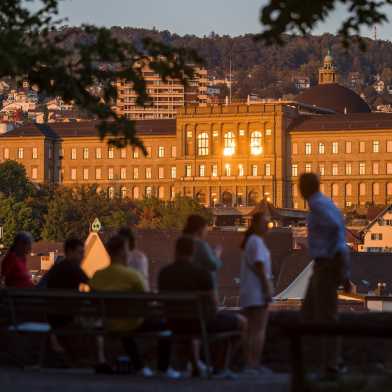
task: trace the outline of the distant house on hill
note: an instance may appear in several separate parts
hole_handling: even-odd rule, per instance
[[[363,229],[362,233],[362,244],[360,244],[358,250],[362,252],[392,252],[392,204],[383,210]]]
[[[293,79],[294,84],[296,89],[301,90],[305,89],[310,88],[310,78],[306,76],[295,76]]]

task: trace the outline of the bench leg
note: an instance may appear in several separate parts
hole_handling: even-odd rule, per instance
[[[44,365],[44,361],[46,356],[47,343],[49,339],[49,335],[48,334],[44,334],[42,338],[41,344],[40,347],[40,351],[39,355],[38,366],[40,370],[42,369]]]
[[[293,334],[290,338],[290,345],[292,373],[291,386],[291,392],[304,392],[305,382],[303,362],[302,339],[300,335]]]

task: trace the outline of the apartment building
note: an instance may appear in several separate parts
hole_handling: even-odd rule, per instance
[[[174,119],[178,110],[186,105],[192,104],[201,105],[206,104],[208,99],[207,92],[207,70],[202,68],[195,68],[194,78],[186,85],[182,84],[180,80],[170,79],[166,81],[162,81],[159,75],[154,72],[146,64],[141,71],[146,82],[146,88],[151,100],[151,104],[143,107],[136,104],[136,100],[137,96],[130,82],[119,80],[116,84],[118,95],[116,109],[118,114],[123,115],[130,119],[140,120],[147,119]]]

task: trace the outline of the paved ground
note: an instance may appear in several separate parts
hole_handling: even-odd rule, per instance
[[[185,380],[173,382],[158,378],[149,380],[128,376],[98,376],[85,371],[44,371],[27,370],[23,371],[2,368],[0,371],[0,383],[2,392],[82,392],[130,392],[158,392],[162,391],[167,392],[175,391],[178,392],[180,387],[182,392],[205,391],[208,387],[208,392],[256,392],[264,391],[273,392],[288,392],[288,375],[280,374],[256,378],[242,377],[235,381],[219,380]]]

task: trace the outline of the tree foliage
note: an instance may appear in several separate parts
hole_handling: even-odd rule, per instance
[[[339,7],[343,8],[347,11],[347,15],[338,30],[338,34],[341,38],[343,45],[348,47],[352,41],[353,35],[363,49],[365,48],[365,43],[360,37],[361,27],[371,28],[377,24],[388,22],[387,16],[385,12],[385,5],[392,5],[392,0],[310,0],[306,1],[302,0],[269,0],[267,4],[263,6],[260,15],[260,21],[265,30],[258,37],[268,44],[278,43],[281,44],[285,42],[283,33],[299,33],[304,35],[311,33],[313,28],[320,22],[325,21],[328,16]]]
[[[0,164],[0,193],[7,197],[12,197],[17,201],[21,201],[25,199],[28,195],[32,194],[33,190],[33,186],[27,177],[25,167],[21,164],[15,161],[11,160],[6,160]]]
[[[146,63],[165,80],[170,77],[178,78],[186,82],[193,72],[189,64],[200,61],[196,54],[186,48],[173,48],[162,42],[157,42],[147,37],[135,43],[118,39],[106,28],[100,28],[90,25],[82,25],[78,30],[78,37],[73,36],[73,29],[63,29],[59,26],[64,22],[57,17],[59,0],[40,0],[38,9],[32,11],[24,0],[1,0],[0,8],[0,77],[26,78],[31,84],[37,86],[40,92],[49,96],[61,96],[66,103],[72,101],[77,105],[101,120],[98,130],[102,138],[108,136],[108,141],[121,147],[129,143],[144,148],[141,142],[136,136],[133,122],[117,115],[113,108],[118,93],[113,83],[119,79],[130,81],[137,95],[137,103],[141,105],[149,104],[149,99],[141,69]],[[98,96],[94,94],[92,88],[97,85],[101,87],[102,94]]]

